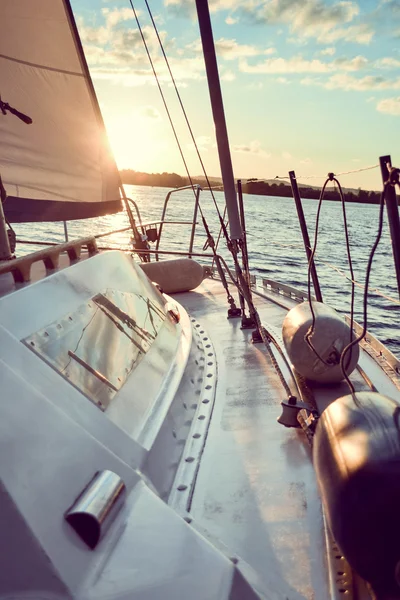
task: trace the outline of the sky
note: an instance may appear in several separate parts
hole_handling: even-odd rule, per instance
[[[400,0],[329,1],[322,0],[209,0],[235,177],[241,178],[286,176],[294,168],[298,177],[321,177],[303,181],[317,186],[328,171],[338,173],[352,171],[377,164],[379,155],[391,154],[393,163],[400,166]],[[184,176],[185,170],[137,26],[129,0],[72,0],[73,9],[111,144],[119,167],[148,172],[175,172]],[[148,0],[209,176],[220,176],[216,142],[194,0]],[[201,168],[179,107],[144,0],[136,0],[134,4],[192,175],[201,175]],[[377,189],[381,187],[379,168],[343,176],[342,182],[346,187]]]

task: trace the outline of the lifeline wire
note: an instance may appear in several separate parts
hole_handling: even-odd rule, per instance
[[[332,172],[327,178],[321,191],[317,213],[315,234],[314,241],[314,246],[310,258],[308,268],[308,299],[312,316],[312,324],[305,337],[306,342],[314,353],[319,359],[324,364],[328,366],[334,364],[334,358],[325,361],[320,355],[311,341],[315,330],[316,317],[312,303],[311,292],[311,267],[317,247],[319,220],[323,197],[328,182],[332,181],[338,185],[342,206],[346,245],[349,266],[351,274],[352,287],[351,298],[350,325],[350,342],[348,346],[351,348],[351,344],[353,337],[354,303],[355,290],[353,269],[351,255],[344,195],[340,183]],[[348,377],[344,366],[342,353],[340,360],[340,364],[342,371],[344,377],[350,386],[352,385]],[[351,354],[346,367],[347,369],[351,358]]]
[[[361,334],[349,344],[344,349],[341,356],[341,365],[347,353],[350,349],[364,339],[367,332],[367,324],[368,294],[369,280],[371,272],[373,259],[382,235],[383,227],[384,203],[387,185],[391,185],[387,182],[386,182],[382,191],[380,201],[380,205],[378,227],[378,232],[370,253],[367,265],[363,301],[363,329]],[[351,381],[346,378],[352,394],[355,394],[355,389]]]
[[[342,176],[350,174],[362,172],[374,169],[379,167],[379,164],[369,166],[347,171],[334,174],[335,177]],[[299,175],[294,178],[297,179],[322,179],[326,177],[325,175],[313,175],[305,176]],[[286,176],[277,176],[273,179],[290,179],[290,177]],[[265,180],[256,180],[259,181],[264,182],[269,180],[263,179]]]
[[[354,274],[351,256],[350,245],[346,213],[345,200],[341,185],[337,178],[333,176],[332,180],[337,184],[342,205],[343,218],[344,224],[346,247],[351,278],[351,298],[350,321],[350,339],[349,343],[351,343],[353,339],[354,304],[355,294]],[[350,381],[346,371],[350,365],[352,353],[350,349],[350,356],[345,367],[341,355],[340,364],[341,369],[344,377],[350,386]]]
[[[352,280],[350,277],[337,266],[330,263],[323,259],[319,255],[316,251],[316,260],[322,263],[331,269],[335,271],[342,277],[348,281],[354,283],[354,285],[364,290],[364,285],[355,279]],[[400,301],[386,294],[377,288],[369,288],[368,291],[377,295],[387,300],[396,305],[400,305]],[[284,248],[295,248],[301,249],[305,247],[300,244],[285,244],[278,242],[273,241],[269,241],[269,244],[277,246]],[[250,232],[248,232],[248,235],[255,235]],[[310,251],[312,249],[309,247]]]
[[[325,190],[330,178],[327,178],[324,183],[320,193],[316,217],[315,233],[314,238],[314,242],[308,265],[308,275],[307,282],[308,300],[312,317],[312,324],[309,330],[305,336],[305,340],[314,353],[323,364],[330,366],[332,363],[324,360],[319,354],[311,341],[314,331],[316,318],[314,308],[312,304],[311,285],[311,269],[316,251],[318,239],[318,233],[320,214]]]

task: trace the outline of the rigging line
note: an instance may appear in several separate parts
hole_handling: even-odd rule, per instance
[[[351,278],[351,292],[350,325],[350,337],[349,344],[351,344],[353,337],[354,306],[355,296],[355,288],[354,279],[355,279],[351,255],[350,244],[346,212],[345,201],[341,185],[337,178],[333,175],[332,180],[337,184],[341,201],[342,207],[344,226],[345,233],[346,247]],[[347,370],[350,364],[352,355],[352,351],[350,346],[350,354],[346,364],[344,366],[343,353],[340,358],[340,366],[343,375],[349,386],[351,385]]]
[[[346,171],[348,172],[343,172],[335,174],[335,176],[341,176],[354,173],[362,172],[374,169],[379,167],[380,166],[379,164],[375,164],[370,166],[352,170]]]
[[[191,186],[194,194],[196,196],[193,182],[189,172],[185,157],[174,125],[172,119],[159,79],[146,41],[132,0],[129,0],[144,46],[160,93],[174,136],[186,171]]]
[[[236,268],[241,268],[237,259],[237,249],[231,242],[224,219],[222,217],[212,188],[196,141],[185,109],[181,97],[167,57],[155,22],[149,5],[147,0],[145,0],[146,6],[150,17],[165,61],[179,102],[191,137],[201,166],[216,210],[227,246],[232,255]],[[204,225],[205,221],[199,202],[200,215],[201,214]],[[132,6],[132,0],[130,0],[131,4]]]
[[[240,287],[243,287],[241,279],[241,271],[237,255],[237,248],[230,239],[225,222],[221,215],[213,190],[206,171],[185,109],[171,69],[155,22],[147,0],[145,0],[146,6],[150,17],[165,61],[176,93],[185,119],[203,171],[220,223],[221,228],[229,250],[231,253],[238,275],[238,282],[240,282]],[[199,201],[198,205],[208,240],[205,245],[205,248],[210,246],[214,254],[214,258],[217,262],[217,268],[219,264],[214,241],[211,235]],[[228,300],[231,304],[234,302],[229,290],[228,285],[221,270],[220,276],[227,294]],[[139,22],[135,11],[134,10],[135,17],[139,28]],[[194,194],[195,192],[192,182],[188,173]],[[132,0],[129,1],[134,11]],[[153,71],[156,77],[154,66],[152,64]],[[145,37],[141,33],[143,41]],[[150,55],[146,47],[150,60]],[[160,91],[161,93],[161,88],[158,83]]]
[[[220,239],[222,232],[222,227],[220,227],[216,244],[215,249],[216,247],[216,251],[217,251]],[[224,209],[223,217],[224,223],[226,216],[227,209],[226,205]],[[211,268],[213,268],[215,260],[215,258],[214,256],[212,263]]]
[[[333,270],[334,270],[345,279],[361,289],[364,290],[364,285],[355,279],[352,280],[347,274],[338,267],[321,258],[318,252],[316,252],[316,260],[322,263]],[[400,305],[400,301],[388,295],[383,292],[378,288],[369,288],[368,291],[377,295],[397,305]],[[284,248],[294,248],[299,249],[304,247],[300,244],[285,244],[273,241],[269,241],[270,245],[278,246]],[[313,248],[308,247],[310,251]],[[251,235],[255,235],[250,232],[249,233]]]
[[[191,126],[179,91],[174,77],[159,34],[158,29],[153,17],[152,12],[148,3],[148,0],[144,0],[151,20],[167,67],[180,105],[192,140],[201,166],[204,175],[220,220],[221,218],[221,214],[214,195],[203,161]]]
[[[238,259],[238,246],[233,243],[230,239],[224,219],[222,217],[203,162],[191,127],[178,89],[174,78],[155,23],[147,0],[145,0],[146,5],[155,31],[169,72],[185,119],[193,142],[210,192],[215,206],[220,223],[222,231],[228,247],[233,259],[237,273],[238,290],[242,295],[248,299],[250,312],[256,313],[256,309],[252,301],[250,289],[244,290],[246,284]],[[210,239],[208,228],[199,202],[200,213],[209,239]],[[225,279],[224,285],[229,301],[234,300],[230,294],[229,288]],[[213,240],[211,247],[215,258],[217,255]],[[134,14],[139,27],[138,19],[135,12]],[[218,258],[216,258],[217,262],[217,266],[219,265]],[[130,0],[131,5],[133,9],[132,0]],[[223,274],[221,270],[221,280]]]
[[[195,199],[196,199],[196,193],[194,184],[191,177],[183,151],[174,125],[172,119],[156,70],[146,41],[142,29],[135,9],[133,4],[133,0],[129,0],[141,37],[155,78],[172,130],[186,171]],[[211,248],[214,254],[216,254],[211,234],[199,201],[198,205],[200,213],[207,236],[210,243],[208,244]],[[228,300],[232,299],[226,281],[225,282],[224,286],[228,297]],[[221,221],[221,216],[212,190],[210,190],[218,211],[219,217]],[[207,182],[210,188],[209,181],[207,176]],[[227,237],[227,241],[229,242],[229,237]],[[227,232],[225,227],[226,236]]]
[[[374,169],[379,167],[379,164],[368,166],[357,169],[336,173],[334,174],[336,177],[350,174],[362,172]],[[320,176],[322,175],[310,175],[306,176],[298,175],[294,179],[319,179],[326,178],[326,175]],[[273,179],[291,179],[287,176],[277,176]],[[257,181],[265,182],[270,180],[264,179],[258,179]]]
[[[387,181],[384,185],[381,195],[380,202],[380,206],[377,236],[371,250],[367,265],[363,301],[363,329],[361,334],[349,344],[344,349],[341,356],[341,361],[343,361],[348,351],[355,345],[363,340],[367,332],[367,328],[368,324],[367,320],[368,296],[369,280],[372,268],[372,264],[374,256],[382,235],[384,218],[384,209],[386,189],[389,184]],[[351,381],[347,381],[353,395],[355,392],[355,388]]]
[[[351,278],[344,272],[338,267],[320,258],[316,252],[317,256],[317,260],[330,268],[335,271],[344,278],[350,282],[352,282]],[[400,305],[400,301],[399,301],[392,297],[385,294],[377,288],[369,288],[367,292],[373,293],[395,304]],[[356,280],[353,280],[354,285],[358,287],[363,290],[365,289],[364,285]]]
[[[305,336],[305,340],[311,349],[321,362],[326,365],[331,366],[332,363],[326,361],[321,357],[312,343],[311,339],[314,333],[315,327],[316,317],[313,305],[312,305],[311,282],[311,269],[316,251],[318,239],[318,232],[320,215],[325,189],[329,181],[328,177],[324,183],[320,193],[316,217],[316,221],[314,239],[313,249],[312,249],[308,265],[307,289],[308,295],[308,300],[312,317],[312,324]]]

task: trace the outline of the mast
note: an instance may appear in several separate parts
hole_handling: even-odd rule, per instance
[[[196,0],[196,5],[199,25],[207,76],[210,97],[216,133],[217,144],[220,164],[224,188],[225,199],[230,227],[230,234],[232,239],[237,240],[242,239],[242,230],[240,222],[236,192],[231,157],[219,76],[211,23],[209,9],[207,0]]]

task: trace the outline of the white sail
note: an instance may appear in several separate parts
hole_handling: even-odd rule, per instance
[[[84,57],[68,0],[1,0],[0,7],[1,34],[0,39],[0,94],[3,102],[29,116],[33,122],[29,126],[7,110],[5,116],[0,110],[0,172],[8,197],[4,206],[6,215],[11,222],[67,220],[96,216],[121,210],[119,187],[120,181],[116,165],[109,148],[101,116]]]

